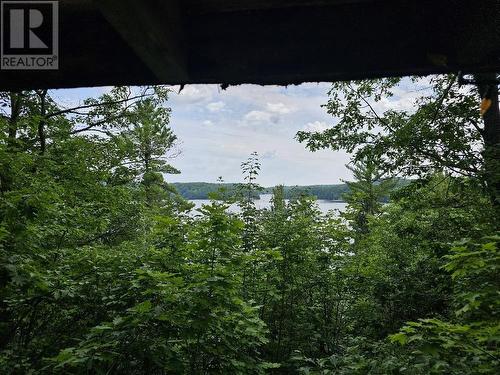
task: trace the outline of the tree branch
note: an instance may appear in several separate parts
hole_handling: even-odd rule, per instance
[[[96,107],[110,105],[118,104],[138,99],[146,97],[153,95],[154,94],[143,94],[130,97],[126,97],[128,98],[112,101],[108,101],[79,106],[61,110],[50,113],[45,116],[48,118],[69,113],[74,113],[78,110],[83,109],[95,108]]]

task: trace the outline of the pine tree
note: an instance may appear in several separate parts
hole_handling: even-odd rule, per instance
[[[381,210],[383,200],[388,198],[389,194],[395,188],[396,182],[393,178],[384,178],[384,171],[381,170],[375,158],[371,156],[367,156],[353,165],[345,165],[353,173],[354,181],[345,181],[351,191],[345,195],[345,199],[348,204],[348,209],[345,215],[347,219],[351,222],[353,228],[357,233],[365,234],[369,231],[368,224],[368,218],[379,213]]]

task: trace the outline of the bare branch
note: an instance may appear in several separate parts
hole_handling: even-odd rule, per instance
[[[50,113],[46,117],[48,118],[64,114],[70,113],[74,113],[81,109],[86,109],[93,108],[101,106],[118,104],[150,96],[153,94],[142,94],[131,97],[127,97],[127,98],[114,101],[109,101],[96,103],[85,105],[64,109]]]

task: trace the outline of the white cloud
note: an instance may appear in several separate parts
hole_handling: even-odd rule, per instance
[[[303,129],[304,131],[313,132],[322,132],[330,128],[330,127],[326,122],[320,121],[313,121],[315,122],[310,122],[305,125]]]
[[[288,114],[294,111],[296,109],[291,105],[287,105],[282,102],[269,102],[258,106],[265,109],[253,110],[245,114],[243,118],[243,125],[275,124],[282,122],[282,118]]]
[[[211,112],[218,112],[224,109],[224,108],[226,104],[222,101],[218,101],[216,102],[212,102],[206,105],[206,108]]]
[[[328,99],[326,94],[331,84],[307,84],[289,87],[248,85],[231,86],[226,90],[220,90],[217,85],[195,86],[196,90],[190,97],[203,98],[196,102],[188,103],[184,100],[180,100],[180,95],[172,94],[170,99],[172,114],[171,125],[176,135],[184,141],[183,154],[172,163],[181,170],[182,174],[174,176],[176,181],[213,181],[219,176],[230,182],[241,181],[240,165],[254,150],[259,153],[262,164],[262,169],[258,181],[265,186],[272,186],[279,183],[291,184],[337,183],[341,179],[350,179],[350,173],[344,166],[349,160],[349,156],[344,154],[327,150],[312,153],[294,139],[296,132],[312,121],[334,124],[334,119],[321,107]],[[223,101],[225,105],[221,111],[210,112],[206,105]],[[209,120],[214,126],[209,125]]]
[[[264,111],[262,111],[254,110],[249,112],[244,116],[244,120],[247,122],[252,123],[272,123],[276,124],[279,120],[279,116],[275,115],[275,114]]]
[[[279,114],[286,114],[290,113],[294,111],[294,107],[288,106],[281,102],[277,102],[279,103],[267,103],[266,105],[266,109],[270,112],[276,113]]]
[[[351,157],[345,153],[326,150],[311,152],[306,149],[305,145],[297,142],[295,135],[298,130],[323,131],[336,124],[338,120],[327,113],[321,106],[328,101],[327,93],[332,84],[327,83],[306,83],[290,87],[247,85],[230,86],[226,91],[215,85],[188,85],[178,94],[179,86],[172,87],[168,105],[172,108],[171,126],[174,132],[183,142],[183,153],[171,163],[183,173],[170,177],[178,181],[215,181],[217,177],[222,175],[226,181],[241,181],[240,163],[247,158],[252,151],[257,151],[261,156],[262,168],[258,181],[267,187],[280,183],[291,185],[302,184],[338,183],[341,179],[351,179],[351,172],[344,167]],[[394,91],[394,96],[373,104],[378,114],[388,109],[412,109],[414,100],[428,84],[424,79],[419,86],[407,80]],[[102,94],[97,88],[89,89],[54,90],[59,98],[78,103],[85,97]]]
[[[261,159],[264,160],[269,159],[273,159],[277,157],[277,150],[270,150],[265,152],[261,155]]]
[[[207,85],[188,85],[183,88],[179,94],[175,95],[174,100],[185,104],[192,104],[211,100],[213,96],[214,92],[213,88]],[[177,86],[172,89],[178,94],[179,89]]]
[[[297,131],[303,128],[308,122],[315,121],[334,124],[334,120],[321,107],[327,100],[326,94],[331,84],[306,84],[290,87],[247,85],[231,86],[226,90],[222,90],[216,85],[188,85],[178,94],[179,86],[172,87],[168,105],[172,108],[171,127],[182,142],[182,154],[170,162],[182,171],[181,175],[170,176],[170,181],[215,181],[219,175],[229,182],[242,181],[240,165],[254,150],[259,153],[262,164],[262,169],[257,181],[265,186],[272,186],[279,183],[291,185],[298,184],[335,183],[342,179],[350,179],[350,173],[344,166],[349,160],[349,156],[328,150],[311,153],[294,138]],[[84,97],[98,94],[95,89],[78,89],[71,92],[56,90],[59,95],[69,99],[80,100]],[[211,108],[222,107],[218,112],[209,111]],[[224,107],[212,103],[224,103]]]

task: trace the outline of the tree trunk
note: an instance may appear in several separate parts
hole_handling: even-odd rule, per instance
[[[41,119],[38,124],[38,136],[40,144],[40,154],[42,155],[45,153],[46,147],[45,126],[46,124],[46,118],[45,120],[46,112],[46,100],[47,90],[43,90],[37,93],[40,98],[40,113]]]
[[[10,107],[11,111],[10,116],[7,123],[8,128],[7,147],[6,149],[8,153],[14,153],[18,147],[17,142],[17,133],[18,121],[22,107],[21,102],[22,100],[21,93],[10,92]],[[0,193],[6,192],[10,190],[12,182],[12,172],[10,162],[7,161],[6,163],[1,163],[0,174]]]
[[[21,98],[20,94],[12,92],[10,95],[10,99],[11,115],[8,122],[8,147],[11,151],[15,146],[17,135],[17,122],[20,114],[21,104]]]
[[[496,73],[481,73],[474,76],[477,83],[477,87],[482,100],[486,98],[491,100],[491,105],[483,115],[484,127],[483,133],[484,147],[483,153],[484,163],[484,177],[487,184],[490,196],[493,203],[496,207],[500,207],[500,110],[498,96],[499,95],[498,84],[495,83],[496,79]]]

